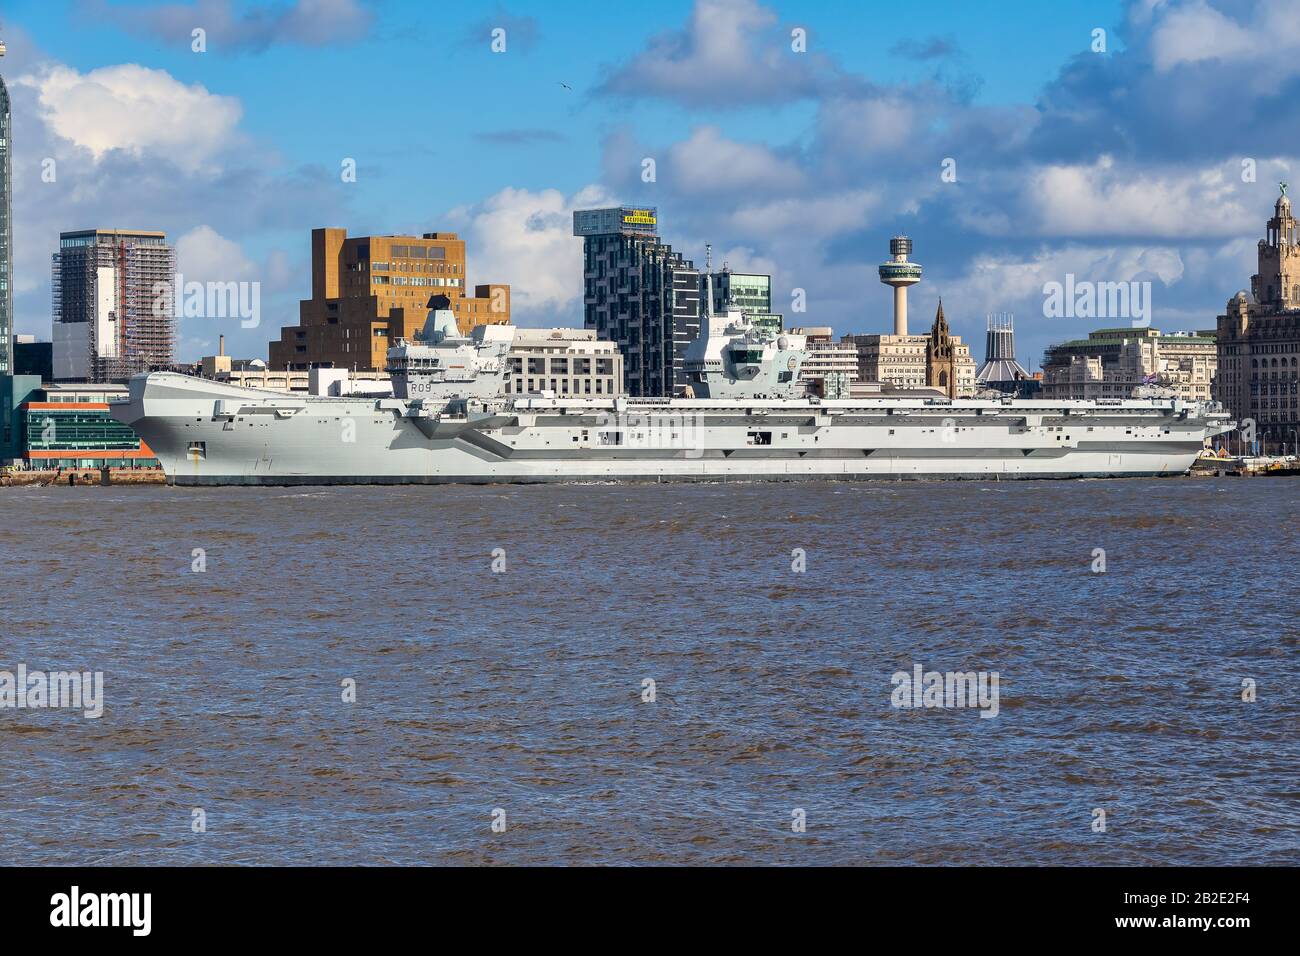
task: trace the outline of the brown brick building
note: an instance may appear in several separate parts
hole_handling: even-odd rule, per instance
[[[508,285],[477,285],[472,296],[466,294],[465,243],[454,233],[426,233],[422,237],[400,236],[347,237],[345,229],[325,228],[312,231],[312,298],[300,302],[300,324],[281,328],[280,339],[269,344],[269,366],[276,369],[317,365],[382,371],[386,363],[386,349],[400,338],[409,338],[424,325],[431,296],[446,296],[463,332],[476,325],[510,322],[510,289]]]

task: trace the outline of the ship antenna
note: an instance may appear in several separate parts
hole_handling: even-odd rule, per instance
[[[712,300],[713,296],[711,260],[711,243],[706,243],[706,267],[705,290],[705,318],[712,318],[713,314]]]

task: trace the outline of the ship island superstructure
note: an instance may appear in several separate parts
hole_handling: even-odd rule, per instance
[[[807,354],[803,337],[757,330],[738,310],[715,315],[709,310],[686,356],[687,394],[679,399],[557,395],[548,391],[509,396],[504,389],[512,327],[483,325],[461,335],[451,311],[433,311],[417,339],[400,341],[387,351],[393,397],[336,397],[270,393],[162,371],[131,378],[128,401],[112,405],[112,416],[130,425],[158,456],[170,483],[181,485],[268,485],[710,480],[1045,478],[1172,475],[1187,472],[1208,439],[1235,426],[1217,405],[1168,397],[1108,401],[953,399],[932,394],[882,391],[862,398],[827,400],[801,394],[798,371]]]

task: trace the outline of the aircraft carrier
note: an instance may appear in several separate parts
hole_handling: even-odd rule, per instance
[[[1236,427],[1215,403],[1157,397],[1103,402],[998,398],[951,399],[917,391],[832,401],[806,395],[798,374],[807,354],[802,336],[761,333],[736,312],[705,316],[700,337],[687,351],[688,395],[680,398],[578,397],[544,392],[511,396],[503,390],[512,326],[478,326],[469,337],[459,334],[451,311],[435,311],[416,341],[398,343],[387,352],[394,389],[392,397],[335,397],[266,392],[173,373],[151,373],[130,379],[129,400],[111,405],[112,416],[131,426],[156,454],[171,485],[276,485],[710,480],[1009,479],[1180,475],[1188,471],[1207,439]]]

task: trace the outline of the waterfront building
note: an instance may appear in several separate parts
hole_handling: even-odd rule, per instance
[[[1182,398],[1189,400],[1212,400],[1214,383],[1219,367],[1216,330],[1161,333],[1156,341],[1160,365],[1158,372],[1162,385],[1173,390]]]
[[[1209,400],[1217,368],[1217,352],[1214,334],[1181,332],[1166,335],[1154,328],[1130,328],[1100,329],[1090,333],[1087,339],[1069,341],[1047,348],[1043,361],[1043,397],[1085,400],[1130,398],[1139,386],[1151,385],[1172,390],[1180,397],[1190,400]]]
[[[506,395],[550,391],[559,396],[615,396],[624,394],[624,358],[616,343],[597,339],[595,329],[539,328],[517,328],[507,359],[507,374],[504,387]]]
[[[1238,421],[1253,420],[1257,435],[1266,448],[1300,442],[1300,242],[1300,233],[1284,183],[1282,190],[1266,228],[1266,237],[1258,242],[1257,273],[1252,277],[1250,294],[1243,290],[1229,300],[1224,314],[1217,317],[1217,350],[1218,372],[1214,396],[1228,407]]]
[[[573,233],[584,240],[584,327],[595,331],[599,339],[615,342],[623,356],[624,391],[634,397],[682,395],[687,383],[684,369],[685,351],[700,335],[701,307],[700,275],[692,263],[658,238],[657,210],[653,207],[615,207],[574,211]]]
[[[20,418],[17,411],[28,398],[40,388],[42,379],[38,376],[28,374],[20,375],[0,374],[0,465],[8,465],[21,456],[23,432],[20,426]]]
[[[419,236],[380,236],[348,237],[345,228],[321,228],[312,230],[312,298],[300,301],[299,324],[281,328],[279,340],[269,343],[269,364],[272,368],[305,370],[315,365],[370,371],[384,370],[388,348],[402,338],[411,339],[423,327],[431,308],[447,308],[454,312],[460,332],[467,333],[474,325],[508,323],[511,315],[510,286],[499,284],[476,285],[472,296],[467,291],[465,241],[452,232],[430,232]]]
[[[910,286],[919,282],[922,275],[922,267],[918,264],[910,262],[908,258],[912,251],[913,244],[909,237],[900,235],[892,238],[890,242],[891,259],[878,267],[878,274],[881,282],[892,287],[894,292],[894,337],[908,337],[908,320],[907,291]]]
[[[807,357],[800,369],[800,380],[805,383],[809,394],[829,399],[846,399],[851,397],[851,391],[858,378],[858,356],[856,348],[850,343],[834,341],[832,327],[797,327],[789,330],[791,335],[802,335],[806,337]]]
[[[713,299],[712,306],[714,314],[722,315],[731,310],[738,310],[756,327],[772,335],[778,335],[783,329],[783,314],[773,313],[771,293],[771,279],[770,275],[738,273],[732,272],[725,262],[722,270],[712,274]],[[701,295],[705,294],[702,288]]]
[[[136,436],[133,430],[110,416],[108,402],[126,399],[128,390],[126,385],[97,383],[77,384],[41,383],[35,376],[0,376],[0,400],[4,405],[3,440],[0,453],[3,463],[25,470],[124,468],[158,468],[159,464],[151,449]]]
[[[929,335],[911,335],[851,334],[842,336],[841,342],[853,345],[857,354],[857,383],[879,382],[897,389],[923,389],[931,386],[932,370],[930,351],[935,330],[933,326]],[[944,320],[941,341],[951,348],[951,366],[948,381],[954,380],[957,396],[969,396],[975,393],[975,364],[968,345],[964,344],[959,336],[952,336]],[[936,317],[936,327],[942,315],[941,305]],[[951,390],[945,385],[942,390],[946,394]]]
[[[12,261],[13,257],[12,212],[12,139],[11,102],[4,80],[0,75],[0,375],[14,374],[13,341],[13,282]]]
[[[103,383],[123,380],[137,373],[168,368],[173,362],[175,327],[174,309],[175,253],[162,232],[107,229],[92,229],[60,234],[60,249],[52,258],[53,340],[52,356],[54,381]]]

